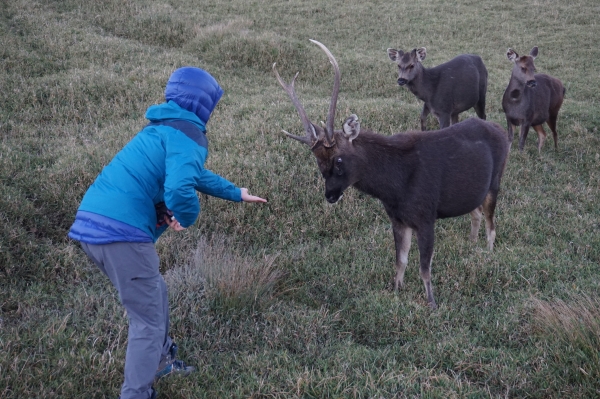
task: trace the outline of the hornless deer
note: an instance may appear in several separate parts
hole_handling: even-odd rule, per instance
[[[545,74],[534,74],[536,70],[534,65],[534,61],[538,54],[538,47],[533,47],[529,55],[519,57],[517,53],[509,48],[506,54],[508,59],[514,63],[510,80],[502,99],[502,105],[507,121],[509,139],[514,140],[513,125],[520,126],[519,148],[522,152],[530,126],[538,133],[538,151],[539,153],[546,139],[546,133],[543,127],[543,122],[547,123],[552,132],[555,150],[557,150],[557,136],[556,125],[558,113],[563,101],[566,90],[560,80]]]
[[[411,242],[412,230],[416,232],[420,258],[420,274],[425,286],[427,300],[431,308],[436,308],[431,281],[431,265],[434,243],[434,225],[436,220],[471,213],[471,240],[476,241],[483,213],[486,219],[488,248],[492,251],[495,238],[494,212],[501,178],[509,150],[509,142],[505,132],[499,125],[478,119],[472,118],[442,130],[426,132],[409,132],[386,136],[361,129],[357,116],[353,114],[344,121],[342,130],[334,130],[336,106],[340,83],[340,72],[337,62],[329,50],[321,43],[311,40],[327,54],[335,73],[333,91],[325,127],[311,123],[293,88],[298,73],[289,84],[285,83],[273,65],[275,76],[290,98],[301,119],[306,135],[299,136],[283,131],[288,136],[309,146],[317,160],[318,166],[325,180],[325,197],[330,204],[337,202],[347,187],[352,186],[380,200],[391,220],[396,248],[396,273],[394,283],[395,290],[402,286]]]
[[[426,48],[422,47],[405,53],[401,50],[388,48],[387,52],[390,59],[397,63],[399,72],[398,85],[406,85],[415,96],[425,103],[420,117],[421,123],[421,130],[425,131],[427,115],[431,112],[436,116],[440,124],[440,129],[447,127],[458,122],[459,114],[473,107],[479,118],[486,120],[485,108],[488,72],[482,60],[478,55],[466,54],[460,55],[445,63],[431,68],[425,68],[422,63],[426,56]]]

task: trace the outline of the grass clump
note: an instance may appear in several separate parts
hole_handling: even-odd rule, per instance
[[[539,345],[544,349],[544,359],[547,363],[554,378],[546,380],[547,390],[555,395],[592,397],[598,395],[598,390],[589,386],[600,379],[600,298],[584,294],[571,294],[565,299],[542,300],[534,297],[531,301],[532,327]]]
[[[277,257],[267,255],[263,259],[259,259],[237,255],[230,251],[227,239],[215,237],[209,241],[205,238],[201,239],[191,258],[190,263],[183,271],[172,270],[172,276],[176,274],[185,273],[186,286],[178,288],[178,290],[196,289],[188,286],[191,281],[204,282],[203,290],[212,312],[219,313],[256,312],[265,308],[274,301],[286,275],[283,271],[277,269],[276,264]]]

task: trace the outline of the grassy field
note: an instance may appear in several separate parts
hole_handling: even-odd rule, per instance
[[[145,108],[163,100],[164,83],[175,68],[190,64],[210,71],[226,91],[208,126],[212,152],[207,167],[268,200],[269,204],[236,204],[200,195],[203,211],[195,226],[179,234],[168,232],[156,243],[170,292],[172,332],[184,358],[199,369],[191,378],[163,380],[157,384],[160,398],[600,398],[600,114],[600,50],[598,46],[600,5],[597,0],[455,1],[258,0],[170,1],[130,0],[18,0],[0,3],[0,286],[0,398],[116,398],[121,385],[128,324],[113,287],[86,258],[78,244],[66,236],[84,192],[108,160],[145,125]],[[299,117],[272,73],[273,62],[287,81],[298,71],[297,92],[313,122],[326,118],[333,76],[327,57],[309,39],[322,41],[338,59],[342,75],[336,126],[352,112],[361,118],[361,126],[387,135],[418,128],[421,104],[407,89],[396,85],[396,67],[388,59],[385,49],[427,47],[426,67],[435,66],[461,53],[479,53],[489,70],[487,117],[506,126],[500,101],[513,65],[505,58],[508,46],[523,55],[538,45],[537,71],[560,78],[568,90],[558,120],[558,152],[549,140],[539,155],[533,129],[522,153],[512,147],[498,202],[495,252],[486,251],[482,232],[478,244],[468,242],[469,216],[438,221],[432,273],[438,310],[428,309],[418,271],[418,250],[413,246],[402,292],[392,292],[394,246],[390,224],[381,204],[351,188],[335,206],[325,202],[323,181],[309,148],[283,136],[282,129],[303,135]],[[460,118],[475,116],[471,109]],[[438,124],[430,115],[430,129]]]

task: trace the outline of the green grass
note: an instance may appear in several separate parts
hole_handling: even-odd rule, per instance
[[[0,3],[0,234],[0,398],[115,398],[121,385],[128,324],[113,287],[66,235],[84,192],[107,162],[143,125],[146,107],[162,101],[164,85],[173,69],[187,64],[206,68],[226,91],[208,125],[211,153],[207,167],[270,201],[266,204],[235,204],[200,195],[203,211],[196,224],[183,233],[167,232],[157,243],[162,269],[170,291],[172,331],[184,358],[199,369],[191,378],[160,381],[157,388],[163,398],[590,398],[600,396],[599,336],[600,248],[600,110],[599,4],[596,0],[462,1],[420,0],[409,2],[312,1],[148,1],[20,0]],[[299,97],[313,122],[326,118],[333,76],[327,57],[307,39],[322,41],[336,57],[343,73],[336,126],[350,113],[357,113],[363,127],[385,134],[419,128],[420,101],[396,83],[396,70],[384,50],[427,47],[426,67],[438,65],[461,53],[479,53],[488,67],[487,119],[506,125],[500,101],[512,67],[504,54],[509,46],[522,55],[538,45],[537,70],[560,78],[568,90],[558,121],[559,149],[554,153],[550,139],[538,156],[533,129],[522,152],[511,151],[497,206],[497,238],[494,253],[486,251],[483,234],[476,245],[468,241],[469,216],[437,222],[432,276],[439,310],[428,310],[418,270],[418,250],[413,244],[403,291],[392,292],[394,245],[389,220],[378,202],[350,188],[340,203],[331,206],[324,200],[324,185],[310,150],[280,133],[282,129],[303,134],[299,117],[271,71],[274,61],[285,81],[300,71],[296,86]]]

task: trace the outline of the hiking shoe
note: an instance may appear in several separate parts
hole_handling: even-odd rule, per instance
[[[161,362],[155,375],[155,381],[167,375],[176,374],[186,376],[193,372],[195,368],[186,364],[181,360],[177,360],[176,357],[178,348],[176,344],[172,344],[168,354]]]
[[[172,363],[156,373],[155,378],[157,380],[165,376],[172,374],[176,374],[186,376],[195,371],[195,368],[186,364],[181,360],[174,360]]]
[[[176,358],[178,350],[178,346],[174,343],[173,342],[166,357],[161,360],[157,369],[157,373],[162,370],[166,367],[170,365]]]

